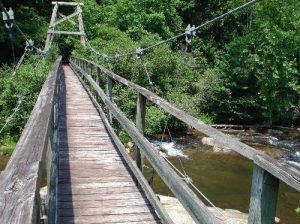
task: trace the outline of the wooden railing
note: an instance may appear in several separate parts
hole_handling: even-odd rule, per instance
[[[59,88],[59,78],[63,71],[61,61],[61,57],[59,57],[54,64],[51,71],[50,71],[36,102],[29,119],[12,155],[5,169],[0,176],[0,223],[7,224],[31,224],[40,223],[39,217],[40,215],[40,198],[39,194],[43,172],[43,168],[46,164],[46,157],[47,151],[51,157],[51,150],[53,147],[53,143],[52,139],[56,124],[57,114],[57,107]]]
[[[219,223],[219,221],[209,212],[205,206],[189,188],[185,182],[177,175],[150,143],[143,135],[143,131],[145,127],[145,114],[146,100],[149,100],[183,122],[203,133],[213,138],[216,144],[223,147],[229,148],[247,158],[253,161],[253,172],[252,185],[248,223],[254,223],[273,224],[275,219],[279,182],[282,181],[296,190],[300,191],[300,172],[284,163],[275,160],[261,152],[239,141],[228,136],[186,113],[182,110],[174,106],[162,98],[148,90],[119,76],[111,71],[96,63],[79,58],[71,57],[70,64],[73,69],[81,79],[86,87],[96,92],[109,110],[108,116],[108,120],[111,121],[110,113],[123,127],[139,148],[137,151],[137,158],[136,162],[140,169],[142,169],[142,161],[139,150],[140,149],[163,180],[170,189],[197,223]],[[137,110],[136,125],[133,124],[118,108],[112,101],[112,95],[113,81],[121,83],[137,92]],[[107,95],[99,86],[99,80],[103,79],[102,74],[105,74],[107,78]]]

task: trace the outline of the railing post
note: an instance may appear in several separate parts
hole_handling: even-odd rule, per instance
[[[137,99],[137,105],[136,122],[136,126],[140,133],[144,134],[145,128],[145,123],[146,105],[146,99],[143,95],[139,93]],[[140,149],[136,146],[135,154],[136,162],[137,165],[141,171],[142,173],[143,171],[143,156]]]
[[[93,75],[93,64],[90,64],[90,75],[94,80]]]
[[[107,76],[107,96],[108,96],[110,101],[113,102],[113,95],[112,91],[113,85],[113,79],[111,77]],[[108,109],[108,120],[110,123],[111,125],[112,123],[112,115],[110,111]]]
[[[101,71],[99,67],[97,67],[96,77],[96,81],[95,79],[97,85],[99,86],[99,80],[101,72]]]
[[[262,168],[254,163],[253,172],[252,184],[250,204],[249,214],[248,221],[249,224],[274,224],[275,222],[276,210],[278,193],[279,183],[279,179],[278,179]]]

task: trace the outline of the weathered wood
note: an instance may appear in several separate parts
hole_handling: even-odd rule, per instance
[[[85,45],[86,43],[84,28],[83,24],[82,13],[81,15],[82,10],[80,5],[78,3],[77,8],[77,12],[79,13],[78,18],[78,22],[79,32],[81,33],[80,38],[80,40],[81,44]]]
[[[138,130],[139,130],[141,134],[144,134],[145,126],[146,105],[146,99],[143,95],[139,94],[138,93],[137,102],[137,107],[136,122],[136,126]],[[137,165],[141,171],[142,173],[143,171],[143,156],[140,149],[137,147],[136,146],[135,155]]]
[[[104,112],[101,107],[93,96],[90,91],[82,80],[82,83],[89,95],[100,115],[103,120],[106,127],[119,151],[122,155],[130,169],[133,172],[135,180],[137,180],[139,184],[142,188],[151,204],[155,209],[159,216],[162,222],[168,224],[172,224],[174,223],[167,212],[164,207],[163,207],[145,178],[144,178],[143,174],[138,167],[134,163],[131,158],[128,154],[125,148],[122,143],[119,139],[117,135],[114,131],[106,117]],[[77,76],[80,77],[79,73]]]
[[[299,191],[300,191],[300,182],[299,171],[294,168],[287,165],[282,162],[275,160],[271,159],[269,156],[265,155],[256,155],[254,158],[254,163],[256,164],[276,177],[295,189]]]
[[[73,67],[85,76],[86,79],[99,95],[104,103],[110,110],[114,116],[125,129],[129,135],[142,150],[147,157],[151,164],[160,175],[163,180],[180,201],[195,221],[197,223],[220,223],[208,210],[202,201],[199,200],[197,196],[166,162],[159,153],[145,137],[139,132],[131,121],[127,119],[125,115],[113,104],[100,87],[96,84],[94,80],[76,65],[71,61]]]
[[[13,153],[5,169],[0,176],[0,217],[1,223],[17,224],[30,224],[39,222],[39,192],[42,174],[42,168],[45,161],[46,152],[48,148],[48,138],[50,133],[53,116],[53,112],[54,98],[57,80],[57,77],[62,73],[61,64],[61,57],[56,60],[56,61],[45,82],[32,111],[29,119],[24,129]]]
[[[62,31],[52,30],[48,30],[48,34],[57,34],[70,35],[74,35],[81,36],[85,34],[81,32],[76,32]]]
[[[106,224],[119,222],[121,222],[119,221],[132,223],[133,222],[137,222],[141,224],[146,221],[149,221],[154,222],[153,217],[151,214],[143,213],[140,214],[132,212],[134,213],[129,214],[109,215],[108,215],[95,219],[95,216],[82,216],[74,218],[72,217],[59,217],[59,223],[70,224],[78,223],[85,224],[97,223],[98,224]]]
[[[140,218],[141,222],[147,220],[154,221],[158,219],[156,213],[145,198],[144,194],[135,184],[131,173],[122,156],[118,151],[110,135],[107,131],[96,109],[82,86],[70,68],[65,65],[64,97],[60,98],[59,125],[59,130],[58,137],[59,143],[58,147],[57,198],[57,223],[64,223],[68,220],[85,220],[84,218],[88,214],[89,223],[99,223],[99,220],[110,220],[111,213],[120,217],[123,212],[127,217],[128,221],[137,219],[134,216],[147,215],[147,219]],[[137,207],[134,204],[125,206],[126,204],[117,208],[111,206],[107,201],[126,200],[132,199],[136,200],[143,209],[135,210],[133,214],[129,213]],[[90,66],[84,63],[84,68],[90,73]],[[82,211],[77,209],[80,204],[84,206]],[[93,209],[89,210],[89,208],[97,208],[97,212]],[[62,205],[69,205],[67,209]],[[75,208],[71,207],[74,205],[78,206]]]
[[[113,102],[113,95],[112,91],[113,85],[113,80],[109,77],[107,77],[107,95],[110,101]],[[111,125],[112,123],[112,115],[109,109],[108,111],[108,119],[110,123]]]
[[[269,168],[268,171],[273,175],[278,178],[282,181],[299,191],[300,187],[300,172],[296,170],[290,166],[281,163],[259,151],[213,128],[199,120],[186,113],[150,91],[119,76],[111,71],[98,64],[83,59],[79,59],[86,62],[91,63],[100,68],[103,73],[115,80],[135,90],[140,94],[144,95],[146,98],[174,116],[192,127],[213,138],[215,143],[222,147],[229,148],[249,159],[253,161],[255,156],[261,156],[268,159],[268,164],[273,164],[272,166],[277,168]],[[292,173],[292,178],[287,174]]]
[[[58,5],[55,5],[53,9],[52,15],[51,18],[49,27],[47,36],[46,39],[45,45],[45,49],[48,49],[51,44],[52,39],[53,35],[52,33],[49,33],[50,30],[54,31],[54,29],[53,25],[55,22],[55,21],[57,14],[58,9]]]
[[[67,16],[63,16],[65,17],[61,19],[50,25],[50,28],[54,27],[61,23],[74,17],[78,15],[79,15],[80,12],[76,11],[78,12],[75,12]]]
[[[69,23],[70,22],[72,25],[76,26],[77,25],[72,19],[68,18],[67,19]],[[66,17],[68,17],[63,14],[59,12],[58,15],[64,18],[66,18]]]
[[[56,1],[52,1],[52,5],[56,5],[67,6],[77,6],[78,5],[83,6],[84,4],[85,3],[70,2],[64,2]]]
[[[275,177],[262,168],[257,165],[254,165],[253,171],[252,186],[250,204],[248,223],[251,224],[274,224],[275,222],[276,209],[279,184],[279,180]]]

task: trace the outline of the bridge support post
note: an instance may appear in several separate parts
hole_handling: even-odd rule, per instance
[[[136,122],[136,126],[140,133],[144,134],[145,128],[145,124],[146,106],[146,99],[143,95],[139,93],[137,99],[137,107]],[[136,163],[139,169],[143,172],[143,156],[140,149],[136,146],[135,153]]]
[[[279,179],[278,179],[262,168],[255,164],[254,163],[253,171],[252,186],[250,204],[248,223],[251,224],[274,224],[275,222],[276,210],[278,193],[279,183]]]
[[[101,71],[99,67],[97,67],[96,77],[96,81],[95,79],[97,85],[99,86],[100,83],[99,82]]]
[[[110,101],[113,102],[113,95],[112,91],[113,85],[113,79],[111,77],[107,76],[107,96],[108,96]],[[112,115],[110,111],[108,109],[108,120],[110,123],[111,125],[112,123]]]

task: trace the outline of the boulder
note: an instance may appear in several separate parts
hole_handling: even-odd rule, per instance
[[[156,195],[159,197],[160,201],[165,208],[168,213],[170,217],[174,222],[176,224],[195,224],[195,223],[191,217],[181,204],[177,198],[166,196],[160,195]],[[248,214],[240,212],[240,211],[232,209],[223,209],[219,208],[207,207],[210,212],[215,215],[218,220],[219,220],[220,224],[247,224],[248,222]],[[275,223],[279,223],[280,220],[276,217],[275,219]]]
[[[216,144],[213,138],[209,137],[203,137],[201,140],[201,142],[203,145],[212,146],[213,151],[216,152],[229,152],[232,150],[228,149],[230,148],[222,147]]]

